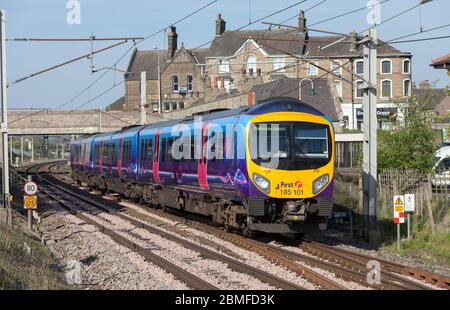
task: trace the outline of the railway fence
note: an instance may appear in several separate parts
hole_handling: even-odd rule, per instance
[[[428,224],[432,232],[440,229],[444,229],[450,231],[449,217],[450,201],[450,170],[446,171],[441,171],[437,174],[424,173],[416,170],[384,169],[379,171],[378,178],[378,218],[388,223],[392,223],[393,213],[393,195],[415,194],[415,211],[412,215],[412,219],[415,225],[421,225]],[[341,168],[336,170],[334,187],[335,193],[335,211],[350,210],[355,213],[353,227],[358,231],[358,216],[363,214],[362,169],[355,169]]]

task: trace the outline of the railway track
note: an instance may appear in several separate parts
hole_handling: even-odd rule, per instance
[[[430,289],[430,287],[402,276],[408,276],[449,290],[449,278],[421,270],[357,253],[332,247],[315,242],[302,242],[296,245],[303,251],[311,255],[302,254],[229,233],[211,226],[196,222],[189,222],[193,227],[250,251],[256,252],[267,259],[296,273],[325,289],[347,289],[341,285],[321,274],[296,262],[301,262],[309,266],[318,268],[333,273],[338,277],[348,281],[356,282],[377,289],[400,290],[410,289],[419,290]],[[104,212],[117,215],[123,219],[131,222],[135,225],[173,241],[177,239],[181,242],[186,242],[186,240],[174,236],[138,220],[131,218],[119,209],[127,208],[114,201],[106,200],[99,196],[94,195],[50,176],[44,178],[51,178],[52,186],[64,191],[68,191],[84,201],[94,205],[102,205],[98,207]],[[367,261],[375,259],[381,263],[381,283],[369,285],[367,281]],[[141,210],[179,222],[186,223],[186,219],[173,214],[138,205]],[[201,254],[213,259],[219,253],[209,250]],[[192,249],[200,251],[199,246],[194,243],[190,245]],[[269,282],[268,275],[263,276],[259,275],[259,278]],[[57,167],[48,168],[49,172],[57,171]],[[278,283],[277,287],[288,288],[282,284]],[[234,265],[235,270],[245,267]]]
[[[91,215],[97,213],[106,212],[130,223],[135,227],[144,229],[150,233],[159,235],[163,238],[177,243],[186,248],[199,253],[203,257],[225,263],[232,270],[249,275],[273,286],[281,289],[296,290],[300,290],[304,289],[303,287],[234,259],[170,234],[162,230],[120,212],[116,209],[107,204],[97,201],[77,192],[72,191],[58,183],[59,181],[51,176],[44,174],[37,172],[42,184],[43,183],[50,185],[40,191],[54,200],[55,200],[71,213],[83,220],[95,226],[101,231],[109,236],[118,243],[125,246],[130,249],[134,250],[155,264],[165,269],[173,274],[178,278],[190,284],[193,289],[219,289],[194,275],[188,273],[179,267],[152,253],[151,250],[146,249],[132,241],[127,239],[113,230],[83,214],[87,212]],[[86,207],[81,203],[76,202],[80,201],[90,205],[90,208]],[[67,197],[71,197],[71,201],[68,201]]]
[[[320,257],[326,260],[330,260],[350,266],[355,269],[365,268],[368,261],[376,259],[381,264],[382,272],[382,277],[386,277],[392,281],[404,281],[404,278],[397,276],[399,275],[408,276],[445,289],[450,290],[450,278],[437,274],[425,271],[417,268],[406,266],[393,262],[363,254],[337,248],[312,241],[308,241],[302,243],[299,247],[307,252]],[[412,284],[412,288],[421,286],[421,285],[412,281],[408,281]]]

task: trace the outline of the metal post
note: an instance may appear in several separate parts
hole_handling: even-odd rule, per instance
[[[10,149],[9,147],[10,163],[12,166],[13,162],[13,136],[9,136],[9,141]]]
[[[1,104],[1,111],[2,117],[1,121],[2,143],[2,160],[3,164],[2,175],[3,207],[7,207],[8,211],[8,220],[11,221],[12,213],[10,209],[9,198],[9,168],[8,139],[8,131],[7,108],[7,93],[6,66],[6,29],[5,31],[6,22],[5,11],[1,10],[0,13],[0,86],[1,92],[0,96]]]
[[[31,162],[34,162],[34,137],[32,137],[31,140]]]
[[[159,113],[163,114],[162,113],[163,109],[162,108],[162,104],[161,87],[161,80],[160,65],[160,61],[159,48],[158,50],[155,46],[155,49],[157,49],[157,66],[158,84],[158,95]]]
[[[33,227],[33,223],[32,212],[33,212],[30,208],[28,211],[28,228],[31,232]],[[28,175],[28,182],[31,182],[32,180],[32,176],[30,175]]]
[[[400,224],[401,223],[397,224],[397,251],[400,252],[400,237],[401,239],[400,232]]]
[[[142,71],[141,74],[141,90],[140,88],[141,94],[140,114],[141,118],[141,125],[145,125],[146,123],[146,104],[147,94],[146,75],[146,71]]]
[[[407,212],[407,238],[409,242],[411,240],[410,235],[410,220],[411,222],[410,212]]]
[[[377,82],[377,34],[375,29],[371,29],[365,33],[366,41],[364,44],[364,79],[370,84],[364,85],[363,114],[363,132],[364,136],[363,155],[363,174],[364,176],[363,189],[364,218],[369,231],[369,238],[371,242],[377,242],[376,228],[377,224],[377,116],[376,112],[377,100],[377,92],[376,88]]]
[[[22,135],[21,138],[21,152],[20,150],[21,154],[21,166],[23,166],[24,158],[24,140]]]

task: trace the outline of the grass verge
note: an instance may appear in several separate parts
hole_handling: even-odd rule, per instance
[[[57,289],[69,289],[70,286],[66,284],[64,276],[58,265],[53,259],[49,250],[38,242],[19,231],[13,230],[0,222],[0,289],[20,290],[23,289],[42,290]]]

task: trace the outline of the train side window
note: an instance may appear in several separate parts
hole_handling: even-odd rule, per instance
[[[166,149],[167,143],[167,139],[165,138],[163,139],[162,140],[161,146],[161,150],[160,154],[161,152],[160,158],[161,162],[164,162],[166,159],[167,147]]]
[[[115,161],[115,143],[112,143],[111,146],[111,150],[110,148],[111,153],[110,154],[112,163],[113,162]]]
[[[168,138],[167,147],[167,158],[169,161],[173,161],[172,151],[172,147],[174,140],[174,138]]]
[[[146,153],[146,160],[151,161],[152,159],[153,145],[153,141],[152,139],[148,139],[147,142],[148,146],[147,144]]]
[[[211,162],[216,162],[217,160],[216,152],[217,148],[217,141],[216,134],[215,132],[211,132],[208,142],[210,145],[210,147],[207,147],[210,149],[210,153],[209,158]]]

